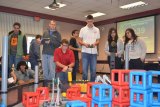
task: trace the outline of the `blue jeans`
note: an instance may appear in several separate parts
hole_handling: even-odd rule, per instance
[[[158,75],[158,83],[160,83],[160,75]]]
[[[75,64],[72,71],[72,80],[75,81],[76,81],[76,76],[79,66],[79,60],[75,60]]]
[[[39,64],[38,63],[37,59],[31,58],[33,59],[29,59],[29,61],[31,64],[31,69],[35,71],[35,66]]]
[[[22,56],[20,57],[16,57],[16,55],[9,55],[9,68],[10,70],[13,64],[14,64],[15,69],[16,68],[18,63],[21,61],[22,61]]]
[[[43,54],[42,57],[42,64],[43,72],[44,80],[52,80],[52,78],[55,78],[55,64],[53,60],[54,57],[51,55]]]
[[[70,87],[68,83],[68,72],[56,72],[56,78],[60,78],[59,79],[61,83],[60,88],[61,88],[61,92],[66,92],[69,87],[70,89]]]
[[[90,81],[94,82],[96,77],[96,70],[97,58],[97,54],[94,54],[82,53],[82,68],[83,74],[82,78],[83,80],[87,80],[88,76],[88,68],[90,65]]]
[[[68,83],[68,73],[66,72],[56,72],[56,78],[60,78],[58,79],[60,80],[62,84],[64,84]]]

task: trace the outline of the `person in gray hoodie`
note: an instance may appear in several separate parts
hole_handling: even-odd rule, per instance
[[[41,35],[36,35],[35,39],[32,40],[30,45],[29,56],[29,61],[31,64],[31,69],[34,70],[35,70],[35,66],[38,65],[38,61],[40,58],[40,49],[41,39]]]
[[[41,43],[43,45],[42,56],[42,64],[44,80],[44,86],[48,86],[48,80],[53,80],[51,79],[55,77],[55,63],[53,62],[54,56],[53,56],[55,49],[59,47],[61,44],[61,37],[60,33],[56,30],[56,21],[52,20],[49,23],[49,28],[48,30],[44,32]]]

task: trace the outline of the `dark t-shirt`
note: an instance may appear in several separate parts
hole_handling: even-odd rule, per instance
[[[71,38],[70,41],[70,46],[74,47],[75,48],[79,48],[77,42],[75,38]],[[78,51],[73,50],[75,58],[75,60],[79,60],[78,53]]]
[[[18,35],[17,34],[13,34],[11,37],[10,42],[10,52],[13,56],[14,55],[17,53],[17,49],[18,39]]]
[[[109,52],[117,53],[117,45],[116,41],[111,41],[111,43],[109,43]]]

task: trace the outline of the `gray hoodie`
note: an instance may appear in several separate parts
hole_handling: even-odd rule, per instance
[[[33,39],[31,42],[30,46],[30,50],[29,53],[30,59],[40,59],[40,43],[39,45],[36,41],[36,39]]]

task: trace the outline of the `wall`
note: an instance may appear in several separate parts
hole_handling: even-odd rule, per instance
[[[81,30],[79,29],[83,26],[80,25],[72,24],[64,22],[56,21],[57,23],[57,28],[56,26],[57,29],[60,33],[62,37],[63,40],[64,38],[69,40],[70,39],[72,30],[76,29],[79,30]],[[45,19],[44,24],[43,30],[45,31],[48,27],[49,21],[51,20],[46,20]]]
[[[0,12],[0,42],[1,44],[2,42],[2,37],[7,34],[11,29],[12,31],[12,26],[15,21],[17,21],[21,23],[22,24],[22,28],[21,28],[24,33],[31,34],[43,34],[43,31],[47,29],[48,27],[49,20],[43,19],[42,18],[40,22],[33,21],[33,17],[24,16],[12,14]],[[105,41],[107,40],[107,36],[108,32],[111,27],[116,27],[116,23],[111,23],[113,24],[109,24],[98,26],[98,27],[100,30],[101,35],[99,47],[99,51],[98,60],[107,60],[107,56],[106,56],[104,51]],[[72,24],[69,23],[57,21],[57,28],[60,33],[61,33],[62,37],[62,39],[65,38],[69,40],[71,35],[72,30],[76,29],[80,30],[79,29],[84,26],[80,25]],[[156,53],[154,54],[148,54],[146,58],[150,60],[151,59],[157,59],[158,56],[160,56],[160,20],[160,15],[157,15],[156,18]],[[98,63],[97,67],[97,71],[109,72],[110,71],[108,65],[104,64],[99,65]],[[0,52],[0,56],[2,55],[2,51],[1,51]],[[0,51],[2,46],[2,44],[0,46]]]
[[[2,40],[3,36],[8,35],[8,32],[12,30],[13,30],[13,26],[14,22],[18,22],[21,23],[21,30],[23,34],[42,34],[43,32],[43,25],[44,19],[43,19],[38,22],[34,21],[33,17],[24,16],[20,15],[13,14],[0,12],[0,44],[1,42],[0,47],[0,57],[2,54]]]
[[[101,34],[100,45],[100,54],[98,58],[98,59],[102,60],[106,60],[103,58],[106,58],[106,56],[103,49],[104,49],[105,42],[107,39],[108,30],[112,27],[115,27],[116,29],[116,23],[112,23],[114,24],[110,24],[98,26],[100,30]],[[155,60],[156,60],[159,55],[160,57],[160,41],[159,43],[160,39],[160,15],[157,15],[156,18],[156,23],[155,24],[156,28],[155,26],[156,30],[155,35],[156,37],[155,42],[155,46],[156,50],[155,54],[147,54],[146,59],[148,60],[152,60],[150,59]]]

